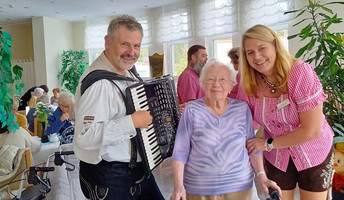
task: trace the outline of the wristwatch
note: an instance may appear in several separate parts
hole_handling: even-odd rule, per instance
[[[268,153],[269,152],[273,149],[274,149],[273,142],[273,138],[268,138],[266,141],[268,149]]]

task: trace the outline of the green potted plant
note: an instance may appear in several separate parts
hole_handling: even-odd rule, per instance
[[[75,51],[70,50],[66,51],[63,51],[62,56],[62,66],[61,70],[58,74],[57,77],[60,82],[61,80],[61,86],[72,93],[75,94],[76,89],[80,77],[88,66],[88,55],[86,51]]]
[[[309,0],[309,4],[299,9],[286,12],[285,14],[293,13],[297,13],[296,18],[301,20],[292,26],[297,27],[304,26],[299,33],[289,36],[287,39],[298,38],[302,41],[308,41],[305,45],[299,49],[295,56],[298,57],[302,57],[307,62],[314,63],[315,70],[323,86],[324,92],[328,95],[328,99],[324,104],[324,112],[329,122],[336,134],[343,135],[344,131],[344,48],[344,33],[338,32],[330,32],[329,27],[334,24],[338,24],[343,22],[332,10],[329,6],[339,6],[344,5],[344,2],[334,2],[322,3],[319,1],[313,1]]]
[[[11,36],[7,32],[3,32],[1,26],[0,29],[0,87],[0,121],[3,127],[7,125],[9,130],[15,132],[20,127],[16,121],[16,117],[12,113],[12,108],[13,102],[11,94],[18,95],[23,91],[24,84],[20,80],[22,76],[22,70],[23,70],[20,66],[16,65],[12,67],[11,65],[12,55],[10,49],[12,47]]]

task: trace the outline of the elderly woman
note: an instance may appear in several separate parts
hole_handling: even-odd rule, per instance
[[[53,92],[53,95],[50,99],[50,104],[54,104],[55,102],[56,106],[58,104],[58,100],[60,96],[61,91],[60,90],[59,88],[54,88],[52,92]]]
[[[60,140],[62,144],[67,143],[71,143],[73,139],[74,135],[74,126],[71,122],[72,120],[70,114],[70,109],[74,107],[73,106],[75,101],[74,95],[69,92],[62,92],[58,100],[58,107],[53,113],[53,114],[48,117],[48,121],[50,126],[47,129],[47,134],[50,135],[54,133],[56,133],[60,136]]]
[[[286,51],[276,33],[264,25],[256,25],[247,30],[242,37],[240,61],[241,86],[238,92],[238,99],[242,99],[248,103],[253,114],[254,120],[264,127],[263,139],[252,139],[247,142],[247,147],[251,155],[258,151],[264,151],[265,165],[267,176],[281,187],[284,200],[294,199],[294,190],[297,184],[300,189],[300,200],[325,200],[331,183],[333,164],[333,152],[332,147],[333,133],[322,112],[323,103],[326,99],[322,86],[312,66],[295,58]]]
[[[249,156],[245,144],[247,139],[255,138],[252,122],[252,115],[248,105],[244,102],[227,97],[227,96],[235,82],[234,77],[229,67],[213,59],[204,66],[200,76],[200,83],[205,92],[206,96],[200,99],[192,101],[187,103],[179,124],[172,158],[172,162],[174,179],[174,191],[170,200],[187,200],[217,199],[220,195],[222,199],[232,199],[251,200],[254,174],[253,169],[256,173],[267,194],[269,186],[279,191],[279,187],[273,182],[267,179],[263,166],[262,157],[260,153]]]
[[[41,88],[37,87],[37,89],[36,87],[32,93],[31,92],[31,97],[28,104],[30,108],[35,107],[36,107],[37,102],[37,98],[41,97],[44,93],[44,90]]]

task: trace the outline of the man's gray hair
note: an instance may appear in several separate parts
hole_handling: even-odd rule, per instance
[[[64,92],[60,93],[60,98],[59,96],[58,103],[59,105],[64,102],[71,99],[73,102],[74,103],[75,103],[75,99],[73,94],[69,92]]]
[[[134,31],[138,30],[142,33],[141,34],[143,38],[143,29],[141,24],[137,21],[135,17],[128,15],[121,15],[111,20],[108,27],[107,34],[110,35],[112,34],[118,29],[122,26],[124,26],[130,31]]]

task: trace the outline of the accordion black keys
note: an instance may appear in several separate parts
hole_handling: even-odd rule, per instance
[[[148,171],[152,170],[164,160],[172,155],[176,133],[180,117],[180,112],[173,77],[169,76],[162,76],[145,81],[129,86],[126,90],[127,110],[129,114],[139,110],[149,110],[153,118],[152,124],[147,128],[136,129],[137,135],[135,138],[138,145],[138,150],[142,158],[143,163]]]

